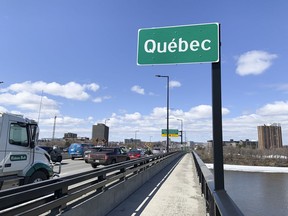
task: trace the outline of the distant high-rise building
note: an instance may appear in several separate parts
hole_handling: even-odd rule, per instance
[[[261,149],[267,149],[278,148],[283,147],[282,138],[281,124],[274,124],[276,123],[273,124],[268,126],[266,125],[257,127],[258,131],[258,148]]]
[[[92,140],[98,142],[96,143],[101,143],[107,145],[109,140],[108,141],[109,137],[109,127],[108,127],[104,124],[100,123],[100,124],[98,123],[97,125],[93,125],[92,132]]]
[[[132,144],[137,145],[137,146],[141,144],[141,139],[135,139],[132,138],[128,139],[124,139],[124,144],[127,145]]]
[[[64,133],[64,139],[76,139],[77,138],[77,134],[76,133],[72,133],[68,132],[69,133]]]

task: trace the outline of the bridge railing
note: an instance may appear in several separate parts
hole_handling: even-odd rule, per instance
[[[128,196],[131,191],[138,187],[145,178],[148,180],[153,173],[157,173],[162,167],[181,156],[181,154],[176,152],[172,153],[157,155],[106,166],[105,167],[69,176],[44,181],[11,189],[0,191],[0,215],[55,215],[64,214],[73,215],[70,211],[81,204],[101,196],[107,192],[108,190],[110,194],[115,188],[119,188],[115,193],[118,197],[111,199],[111,194],[108,200],[99,199],[105,203],[94,211],[103,211],[97,215],[104,215],[107,208],[111,208],[118,203],[111,203],[116,200],[122,193]],[[116,187],[114,185],[121,185],[120,183],[126,184],[126,188]],[[106,202],[107,204],[106,209],[102,209]]]
[[[214,188],[214,177],[212,173],[200,158],[197,153],[193,151],[192,153],[196,167],[197,172],[199,177],[199,181],[201,184],[201,189],[204,196],[206,200],[206,209],[210,216],[242,216],[244,215],[235,203],[227,193],[225,190],[219,190],[215,191]]]

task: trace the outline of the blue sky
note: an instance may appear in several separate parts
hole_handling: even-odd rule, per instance
[[[1,0],[0,5],[0,63],[1,79],[5,83],[0,84],[0,111],[22,114],[26,117],[39,120],[41,138],[52,138],[54,116],[57,115],[55,137],[62,137],[67,132],[76,133],[80,136],[91,137],[93,124],[106,122],[110,129],[110,141],[122,141],[126,138],[137,138],[146,141],[166,140],[161,135],[161,129],[166,128],[166,79],[154,77],[157,74],[170,76],[170,128],[180,129],[180,122],[182,118],[187,141],[206,141],[212,138],[212,112],[211,64],[158,65],[150,66],[137,66],[137,39],[138,29],[146,28],[185,25],[217,22],[221,24],[221,31],[223,134],[224,140],[232,139],[237,140],[244,139],[257,140],[257,125],[281,123],[284,144],[288,144],[288,85],[286,63],[288,56],[287,1],[281,0],[276,2],[255,0],[231,1],[195,1],[189,0],[170,1],[149,0],[143,1],[129,0],[81,1],[77,0],[47,1],[21,1]],[[172,138],[177,142],[181,138]]]

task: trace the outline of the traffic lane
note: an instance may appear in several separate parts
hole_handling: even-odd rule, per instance
[[[97,168],[92,168],[91,164],[89,163],[85,163],[84,159],[80,158],[74,159],[75,160],[70,159],[66,159],[62,160],[61,165],[61,172],[59,175],[59,177],[63,177],[68,176],[75,174],[82,173],[93,170],[97,170],[97,169],[105,167],[105,165],[98,165]],[[118,171],[114,171],[110,173],[113,173]],[[55,168],[57,169],[57,164]]]
[[[84,159],[80,159],[81,158],[77,159],[73,159],[75,160],[67,159],[62,160],[61,165],[61,172],[59,176],[62,177],[63,177],[75,174],[82,173],[88,171],[94,170],[96,169],[92,168],[91,164],[87,163],[85,163]]]
[[[68,177],[75,174],[83,173],[88,171],[97,170],[102,168],[106,166],[102,165],[97,166],[97,168],[92,168],[91,164],[89,163],[85,163],[84,159],[78,158],[80,159],[73,159],[75,160],[67,159],[62,160],[61,165],[61,172],[58,177],[53,177],[55,178]],[[69,189],[75,188],[84,184],[92,181],[95,180],[96,177],[85,181],[69,186]],[[109,175],[112,175],[118,172],[117,170],[110,172]]]

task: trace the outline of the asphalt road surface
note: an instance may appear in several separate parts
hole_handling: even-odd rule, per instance
[[[94,170],[89,163],[85,163],[85,161],[84,160],[79,158],[80,159],[73,159],[75,160],[70,159],[66,159],[62,160],[61,165],[61,170],[60,177],[68,176],[71,175],[84,172],[87,171]]]

